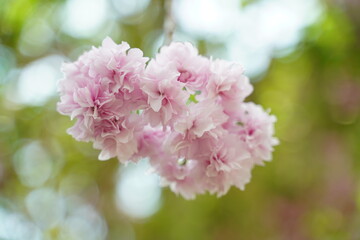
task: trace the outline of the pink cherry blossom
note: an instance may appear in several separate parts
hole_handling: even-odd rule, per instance
[[[248,79],[243,73],[243,67],[237,63],[233,62],[229,62],[224,60],[215,60],[211,62],[210,67],[211,75],[210,73],[209,79],[206,86],[207,98],[218,98],[221,102],[225,109],[232,109],[237,107],[239,103],[243,102],[246,97],[252,93],[253,88]]]
[[[155,172],[161,176],[161,182],[163,186],[169,186],[173,192],[181,195],[187,199],[194,199],[197,194],[202,194],[207,190],[203,188],[201,184],[200,177],[203,173],[198,165],[201,163],[195,160],[187,159],[183,157],[179,157],[175,155],[164,155],[163,161],[159,162],[159,164],[155,165]]]
[[[148,97],[149,108],[145,112],[150,124],[155,127],[160,123],[164,125],[168,124],[174,121],[174,118],[181,116],[187,109],[186,103],[190,94],[183,90],[184,84],[181,82],[177,81],[178,73],[170,65],[167,69],[159,65],[153,61],[147,66],[145,78],[143,80],[141,89]]]
[[[93,141],[93,147],[100,150],[99,159],[104,160],[116,157],[122,164],[131,161],[136,162],[144,158],[148,158],[153,171],[159,175],[163,186],[169,186],[171,190],[187,199],[194,199],[198,194],[211,193],[221,197],[233,186],[243,190],[251,178],[251,172],[254,166],[271,160],[274,146],[278,144],[278,140],[274,137],[274,125],[276,118],[253,103],[244,101],[253,89],[240,64],[223,60],[213,60],[199,55],[197,49],[189,43],[176,42],[161,48],[160,52],[146,65],[148,59],[144,57],[140,49],[131,49],[127,43],[116,44],[107,37],[99,48],[94,48],[80,56],[76,62],[63,64],[64,77],[59,84],[60,100],[57,111],[77,121],[68,131],[77,141]]]
[[[174,125],[174,130],[182,134],[186,139],[191,140],[202,137],[206,133],[207,133],[215,137],[221,135],[222,131],[221,124],[225,123],[228,117],[223,111],[222,107],[214,101],[204,101],[197,104],[192,104],[188,113],[180,118],[178,120]]]
[[[234,135],[229,134],[215,141],[212,141],[209,150],[209,154],[203,163],[205,168],[206,178],[206,187],[209,192],[213,193],[217,193],[218,196],[224,195],[233,185],[240,189],[244,189],[245,184],[250,181],[252,165],[248,165],[250,155],[246,148],[245,144],[239,143]]]
[[[177,81],[184,83],[184,87],[194,92],[199,90],[200,91],[202,90],[207,80],[209,74],[210,60],[198,54],[198,50],[189,42],[173,42],[168,46],[164,46],[160,49],[160,53],[156,56],[155,60],[160,66],[165,67],[169,65],[169,64],[174,66],[178,74]]]
[[[137,136],[138,138],[138,149],[137,154],[133,156],[134,160],[138,160],[144,158],[149,158],[149,159],[153,165],[154,165],[157,160],[162,157],[161,156],[163,151],[163,147],[162,146],[170,133],[169,131],[163,131],[163,128],[159,127],[160,128],[154,128],[148,125],[142,129],[141,133]]]
[[[64,115],[68,115],[73,119],[77,119],[76,125],[67,131],[73,135],[75,139],[83,141],[93,141],[95,148],[103,149],[99,157],[102,160],[117,156],[122,159],[129,157],[131,152],[136,152],[136,143],[134,139],[134,129],[141,129],[141,122],[131,123],[130,118],[131,112],[147,107],[146,97],[140,89],[140,82],[143,76],[147,59],[142,56],[141,50],[137,49],[129,49],[129,45],[125,43],[118,45],[113,42],[110,38],[106,38],[100,48],[93,48],[88,52],[84,53],[75,63],[67,63],[63,65],[64,78],[59,82],[59,89],[61,97],[58,107],[58,111]],[[127,148],[120,151],[125,145]]]
[[[278,140],[274,137],[274,124],[276,120],[275,116],[269,114],[268,112],[264,111],[262,107],[253,103],[249,102],[250,103],[244,103],[240,106],[236,112],[231,113],[228,121],[224,124],[224,128],[230,132],[236,134],[240,140],[246,144],[247,148],[251,155],[255,163],[263,165],[263,160],[270,161],[272,157],[273,147],[278,144]]]
[[[113,157],[117,157],[121,162],[125,162],[131,159],[138,151],[138,142],[139,136],[142,132],[145,124],[142,118],[135,114],[133,114],[127,117],[108,119],[97,122],[96,126],[94,127],[96,135],[94,142],[94,148],[102,150],[99,156],[99,160],[107,160]]]

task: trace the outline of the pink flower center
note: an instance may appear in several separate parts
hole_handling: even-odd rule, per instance
[[[163,106],[167,105],[169,102],[167,99],[168,98],[163,98],[162,103]]]
[[[178,76],[178,81],[185,83],[191,78],[191,73],[190,73],[187,71],[183,70],[179,70],[180,74],[179,78]]]

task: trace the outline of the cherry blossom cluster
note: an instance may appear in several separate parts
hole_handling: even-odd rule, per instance
[[[252,168],[272,159],[273,148],[279,141],[273,136],[275,117],[271,115],[260,106],[243,100],[254,90],[244,73],[242,66],[237,63],[223,60],[213,60],[199,55],[197,49],[189,43],[175,42],[161,48],[155,58],[148,61],[140,49],[132,48],[124,42],[118,45],[107,37],[99,48],[94,47],[72,63],[65,63],[62,69],[64,77],[59,84],[61,99],[58,105],[58,111],[76,120],[76,124],[67,131],[78,141],[93,142],[93,147],[100,150],[99,159],[104,160],[116,157],[123,163],[138,161],[143,158],[148,158],[153,170],[159,175],[164,186],[169,186],[171,190],[187,199],[193,199],[196,195],[208,192],[220,196],[226,193],[232,185],[242,190],[250,180]]]

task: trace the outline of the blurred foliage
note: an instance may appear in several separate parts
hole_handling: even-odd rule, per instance
[[[0,0],[0,103],[0,208],[22,213],[28,220],[32,217],[25,205],[26,196],[36,188],[45,187],[53,189],[66,196],[77,196],[97,210],[107,223],[107,239],[194,239],[198,240],[213,239],[277,240],[326,239],[337,240],[360,239],[360,81],[360,2],[356,0],[335,1],[329,0],[322,2],[324,10],[317,22],[306,29],[300,42],[290,54],[273,59],[267,72],[257,77],[252,100],[270,109],[277,117],[276,134],[282,143],[276,149],[273,160],[264,167],[256,167],[253,172],[253,178],[244,191],[233,189],[225,196],[219,199],[210,195],[200,196],[194,201],[186,201],[164,188],[160,210],[147,219],[134,219],[117,209],[114,199],[117,171],[119,164],[115,159],[104,162],[97,161],[98,151],[92,149],[91,144],[77,142],[65,132],[72,124],[68,118],[56,113],[56,95],[40,107],[12,102],[13,90],[16,86],[19,72],[28,63],[46,56],[56,54],[76,59],[81,52],[93,45],[99,45],[102,38],[109,34],[116,42],[127,41],[133,47],[140,47],[148,57],[154,54],[154,43],[162,31],[164,1],[153,0],[144,11],[119,19],[115,17],[111,19],[112,28],[88,38],[75,38],[63,32],[61,12],[65,3],[61,0]],[[21,156],[21,148],[35,142],[40,145],[50,159],[51,175],[41,183],[32,186],[18,174],[16,162]],[[46,36],[41,32],[31,31],[26,35],[27,29],[42,21],[50,25],[52,37],[48,42],[40,42]],[[207,39],[199,39],[197,43],[201,52],[211,56],[210,49],[224,50],[225,44],[215,44]],[[46,239],[63,239],[57,228],[44,229]],[[0,213],[0,235],[6,220]],[[247,7],[255,2],[251,0],[238,5]],[[37,156],[25,156],[37,160]]]

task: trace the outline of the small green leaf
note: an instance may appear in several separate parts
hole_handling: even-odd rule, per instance
[[[191,94],[187,102],[187,104],[190,104],[191,102],[198,103],[198,101],[196,99],[196,95],[195,94]]]
[[[240,126],[244,126],[245,125],[241,122],[239,121],[235,123],[237,124],[236,125]]]
[[[186,164],[187,160],[186,158],[179,158],[178,161],[178,165],[180,166],[184,166]]]

